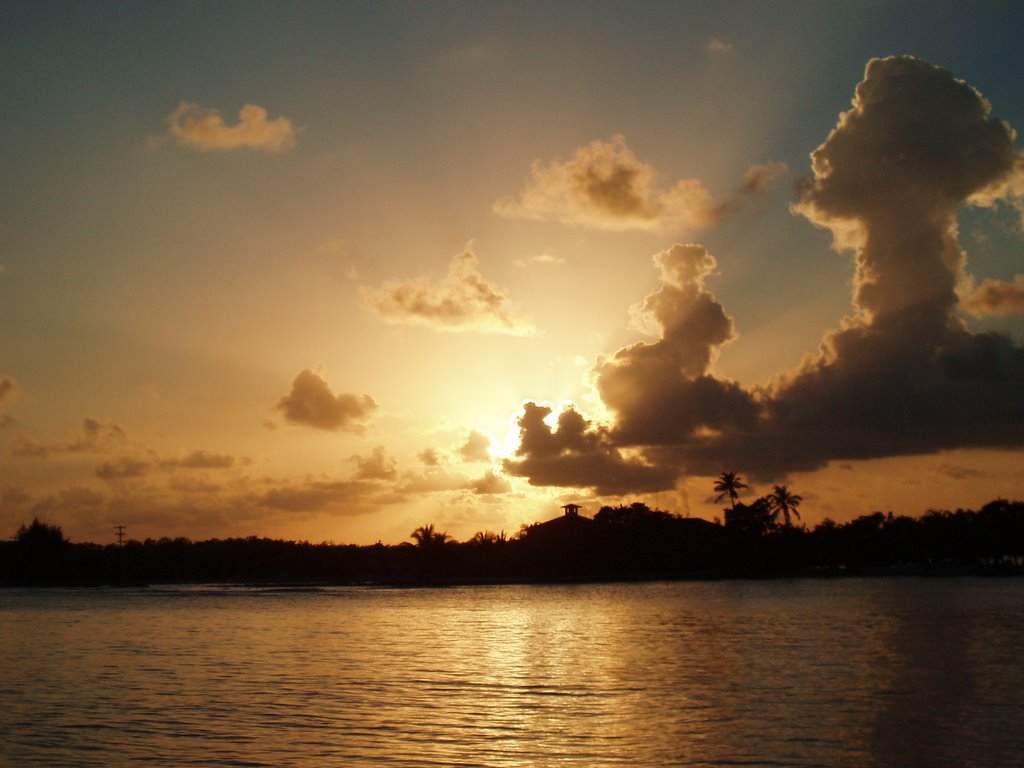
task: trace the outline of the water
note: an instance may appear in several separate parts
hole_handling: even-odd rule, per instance
[[[649,766],[836,766],[867,767],[1020,766],[1024,757],[1024,579],[985,580],[965,578],[478,587],[412,590],[345,588],[286,590],[218,586],[109,590],[0,590],[0,764],[7,766]]]

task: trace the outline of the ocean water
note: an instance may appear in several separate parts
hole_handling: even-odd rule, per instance
[[[94,590],[0,590],[0,766],[23,766],[802,766],[999,768],[1024,764],[1024,579],[903,578],[398,589],[197,586]]]

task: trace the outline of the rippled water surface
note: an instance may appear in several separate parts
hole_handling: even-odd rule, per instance
[[[169,587],[128,590],[0,590],[0,764],[62,766],[664,766],[675,765],[1000,767],[1024,765],[1024,580],[962,578],[474,587],[412,590],[345,588],[283,590],[246,587]]]

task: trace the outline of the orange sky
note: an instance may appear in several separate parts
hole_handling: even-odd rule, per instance
[[[132,537],[257,535],[359,543],[403,541],[415,526],[431,523],[459,539],[552,517],[570,500],[592,515],[602,505],[642,500],[669,511],[714,519],[713,476],[738,470],[757,496],[783,481],[803,497],[803,521],[844,520],[877,510],[909,514],[1021,497],[1024,484],[1024,277],[1021,266],[1024,164],[1016,132],[1024,123],[1016,6],[941,3],[943,13],[870,3],[765,5],[652,6],[645,15],[614,4],[498,5],[354,3],[340,6],[45,4],[4,9],[0,45],[8,117],[0,125],[5,185],[0,244],[0,528],[11,533],[34,517],[61,525],[72,540],[110,541],[118,524]]]

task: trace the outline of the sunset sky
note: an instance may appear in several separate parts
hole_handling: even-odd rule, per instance
[[[577,3],[7,2],[0,9],[0,536],[35,517],[61,525],[71,540],[109,543],[120,523],[130,538],[265,536],[352,543],[399,542],[427,522],[459,539],[553,517],[570,501],[591,515],[602,505],[640,501],[680,514],[714,519],[713,476],[738,470],[756,497],[783,482],[800,495],[806,525],[882,510],[906,515],[1024,496],[1024,157],[1015,131],[1024,130],[1024,5],[994,2]]]

